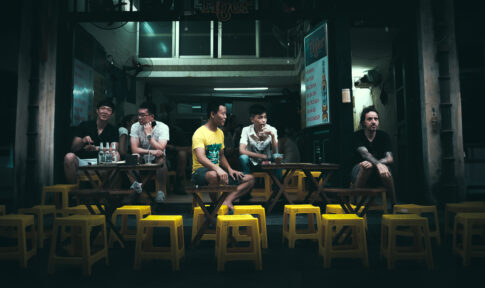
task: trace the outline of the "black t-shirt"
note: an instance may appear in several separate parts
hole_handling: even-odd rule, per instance
[[[389,135],[386,132],[379,130],[376,131],[376,135],[372,142],[369,142],[365,135],[364,130],[359,130],[354,133],[354,140],[353,138],[355,156],[354,157],[354,164],[359,163],[365,160],[360,154],[357,150],[358,147],[365,146],[369,152],[378,160],[382,159],[386,156],[386,152],[391,152],[391,143]]]
[[[108,123],[104,129],[103,129],[102,133],[98,135],[98,130],[96,120],[88,120],[90,121],[81,122],[77,128],[75,132],[75,137],[79,137],[82,138],[89,135],[94,142],[93,145],[98,146],[102,142],[104,146],[106,142],[119,142],[119,137],[117,129],[115,127]],[[82,159],[97,158],[98,151],[88,151],[81,149],[75,153],[78,157]]]

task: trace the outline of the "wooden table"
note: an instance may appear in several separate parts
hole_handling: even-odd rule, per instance
[[[136,193],[130,189],[117,189],[113,187],[116,179],[122,174],[126,176],[130,175],[137,179],[138,182],[142,183],[142,188],[145,188],[145,184],[151,179],[156,179],[156,170],[162,167],[164,163],[159,163],[135,165],[111,164],[90,165],[79,167],[80,173],[84,173],[89,180],[93,188],[91,189],[79,189],[69,192],[72,196],[87,207],[91,214],[96,214],[90,205],[96,205],[100,212],[106,216],[107,223],[108,227],[112,229],[124,247],[125,241],[112,221],[111,218],[116,208],[121,207],[123,197]],[[100,185],[95,181],[91,175],[96,174],[101,181]],[[144,190],[152,200],[151,194]],[[142,175],[141,171],[148,171]],[[105,206],[104,210],[102,205]]]
[[[192,194],[196,202],[201,208],[204,214],[204,220],[192,242],[192,247],[195,247],[200,241],[203,235],[212,223],[215,227],[217,219],[217,214],[224,201],[229,194],[237,191],[237,185],[216,185],[214,186],[193,186],[185,187],[186,192]],[[207,208],[202,200],[197,193],[220,193],[217,200],[213,203]]]
[[[283,163],[279,164],[274,163],[270,164],[261,165],[262,170],[268,173],[274,182],[278,185],[278,190],[274,191],[268,200],[266,210],[268,214],[271,212],[274,206],[281,196],[282,194],[290,204],[294,203],[289,198],[285,188],[289,180],[297,170],[302,170],[307,177],[307,181],[311,181],[313,189],[310,189],[305,199],[305,202],[309,201],[313,193],[317,193],[323,197],[323,199],[327,200],[325,193],[326,188],[325,187],[334,171],[338,170],[341,167],[337,164],[327,163],[314,164],[310,163]],[[284,169],[286,170],[282,177],[281,182],[276,176],[275,171],[278,169]],[[311,171],[317,171],[321,172],[320,176],[315,178],[312,174]],[[323,180],[321,185],[319,184],[320,180]]]

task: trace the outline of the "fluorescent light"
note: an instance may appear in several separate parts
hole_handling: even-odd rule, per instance
[[[214,91],[261,91],[268,90],[268,87],[247,87],[243,88],[214,88]]]

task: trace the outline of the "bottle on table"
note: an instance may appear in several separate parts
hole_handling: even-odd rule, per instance
[[[110,148],[109,142],[106,142],[105,149],[105,163],[111,163],[112,161],[111,146]]]
[[[99,148],[98,155],[98,164],[101,164],[105,163],[105,156],[103,144],[101,141]]]
[[[118,160],[116,148],[116,143],[114,142],[111,143],[111,148],[112,162],[117,162]]]

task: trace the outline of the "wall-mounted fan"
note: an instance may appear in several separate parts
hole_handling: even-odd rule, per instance
[[[152,70],[153,65],[152,61],[148,58],[138,58],[134,56],[133,57],[129,57],[125,62],[123,66],[123,71],[132,75],[136,77],[139,73],[143,71],[147,72],[146,76],[150,75],[149,74]]]

